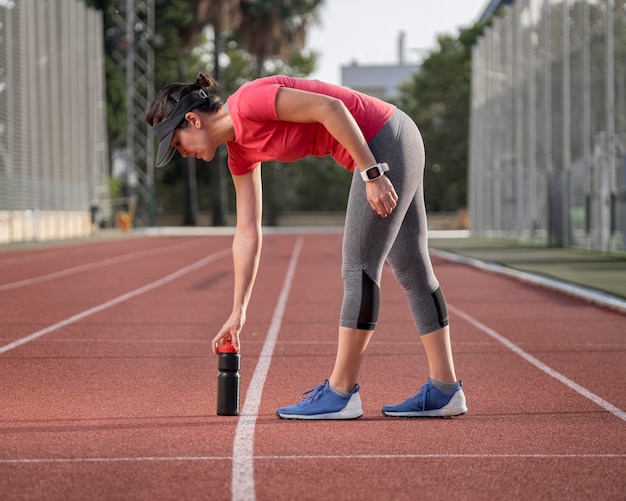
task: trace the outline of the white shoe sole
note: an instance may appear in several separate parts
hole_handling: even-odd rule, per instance
[[[398,412],[382,410],[383,415],[390,417],[422,417],[426,418],[433,417],[452,417],[466,414],[468,410],[464,393],[462,390],[455,393],[447,405],[439,409],[424,411],[412,411]]]
[[[322,414],[310,415],[284,414],[277,410],[276,415],[281,419],[304,420],[346,420],[357,419],[363,416],[363,414],[360,397],[358,393],[354,393],[346,405],[342,410],[335,412]]]

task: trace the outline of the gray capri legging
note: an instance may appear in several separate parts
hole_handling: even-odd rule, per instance
[[[397,206],[387,218],[381,218],[370,206],[366,198],[365,183],[356,169],[352,180],[348,200],[344,233],[342,274],[344,283],[344,294],[340,322],[341,327],[374,330],[378,319],[380,288],[380,281],[385,260],[389,263],[399,284],[404,288],[414,323],[421,335],[429,333],[449,324],[445,301],[432,267],[428,251],[427,223],[423,192],[423,179],[425,160],[424,144],[416,124],[402,110],[396,110],[389,120],[368,144],[378,162],[387,162],[390,168],[386,174],[394,186],[399,198]]]

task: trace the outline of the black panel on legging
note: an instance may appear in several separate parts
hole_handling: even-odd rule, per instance
[[[357,328],[365,330],[373,330],[375,329],[379,314],[380,296],[380,288],[363,270],[362,275],[362,286],[361,305],[358,319]]]

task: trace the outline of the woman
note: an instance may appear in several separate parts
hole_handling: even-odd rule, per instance
[[[261,247],[261,161],[293,161],[308,156],[331,156],[343,167],[354,172],[349,195],[344,234],[342,270],[344,285],[336,360],[332,373],[326,382],[305,393],[301,402],[277,410],[278,417],[288,419],[353,419],[363,416],[357,379],[363,355],[376,326],[379,308],[380,280],[385,259],[390,264],[398,281],[405,289],[412,315],[427,356],[430,377],[420,391],[400,404],[383,406],[382,411],[385,416],[420,417],[454,416],[464,414],[467,409],[461,381],[456,381],[445,300],[433,271],[428,253],[426,214],[423,198],[424,147],[417,127],[404,113],[388,103],[346,88],[316,81],[279,76],[260,78],[244,85],[222,104],[214,79],[200,74],[194,84],[168,84],[156,95],[147,112],[147,118],[159,141],[156,167],[166,164],[177,150],[183,157],[192,156],[210,162],[218,145],[226,144],[229,156],[228,162],[236,192],[237,223],[233,243],[235,281],[233,311],[211,344],[215,354],[220,345],[229,339],[239,351],[239,337],[246,320],[246,311],[257,272]]]

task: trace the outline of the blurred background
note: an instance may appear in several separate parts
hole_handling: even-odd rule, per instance
[[[219,81],[224,99],[247,80],[274,74],[319,78],[360,90],[398,105],[414,119],[423,133],[427,151],[425,194],[432,227],[439,229],[469,229],[472,236],[507,239],[550,246],[579,247],[612,253],[626,250],[626,0],[480,0],[469,15],[437,1],[439,19],[458,17],[453,31],[429,19],[436,35],[429,44],[417,40],[419,10],[413,0],[391,1],[386,5],[345,0],[353,16],[335,2],[309,0],[0,0],[0,243],[45,240],[87,236],[104,229],[120,231],[157,226],[230,226],[234,224],[234,193],[223,148],[210,163],[177,157],[165,168],[154,170],[155,142],[144,113],[156,90],[173,81],[194,81],[198,71],[210,73]],[[329,159],[309,158],[290,164],[263,164],[265,226],[341,225],[351,175]],[[375,40],[390,53],[361,52],[343,60],[338,56],[355,52],[350,44],[361,37]],[[422,1],[424,16],[436,13]],[[388,16],[406,21],[395,28]]]

